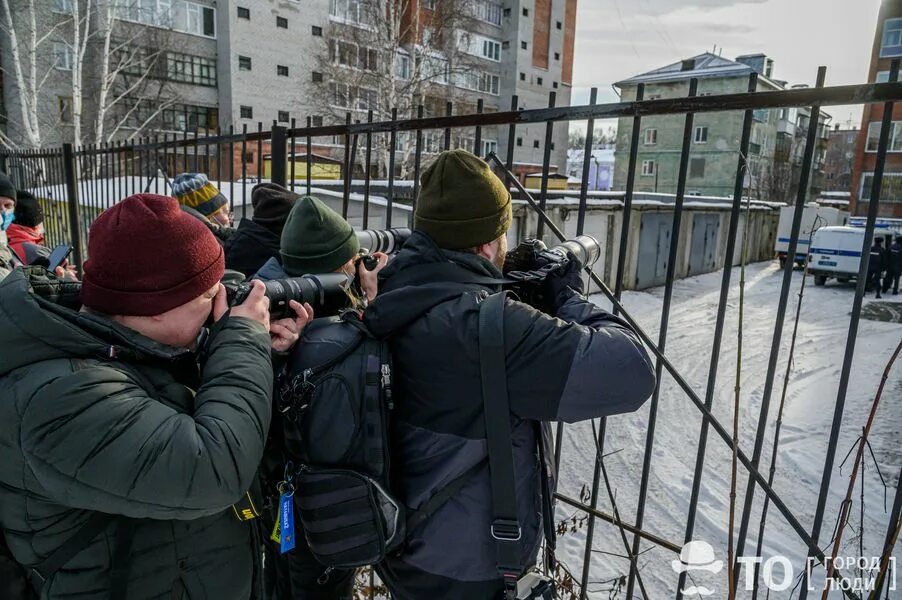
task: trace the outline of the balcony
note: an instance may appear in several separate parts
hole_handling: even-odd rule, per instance
[[[777,134],[785,134],[791,136],[795,136],[797,131],[797,127],[795,123],[784,119],[780,119],[777,124]]]

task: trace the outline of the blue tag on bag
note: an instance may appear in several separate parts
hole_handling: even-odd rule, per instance
[[[280,526],[280,552],[284,554],[294,549],[295,545],[294,517],[293,504],[293,489],[290,493],[282,493],[280,496],[280,508],[279,512]]]

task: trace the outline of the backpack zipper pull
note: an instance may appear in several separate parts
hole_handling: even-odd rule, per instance
[[[316,581],[318,585],[323,585],[327,583],[330,575],[334,568],[330,566],[331,567],[327,567],[320,577],[318,577]]]
[[[394,410],[394,405],[392,395],[391,372],[391,368],[389,364],[385,363],[381,365],[381,381],[386,400],[386,404],[389,410]]]

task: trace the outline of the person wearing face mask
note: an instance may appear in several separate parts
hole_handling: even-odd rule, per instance
[[[9,247],[23,264],[28,264],[28,258],[29,254],[26,250],[25,245],[30,244],[37,246],[44,246],[44,212],[38,200],[29,192],[20,190],[16,193],[16,198],[13,221],[6,230]]]
[[[228,242],[234,233],[228,200],[208,179],[204,173],[183,173],[174,178],[171,185],[173,195],[186,212],[199,219],[206,224],[220,243],[224,245]]]
[[[16,270],[0,284],[0,347],[17,349],[0,355],[0,531],[9,550],[42,598],[209,598],[243,600],[256,596],[261,571],[258,533],[248,493],[258,469],[271,416],[272,368],[270,349],[293,345],[306,323],[306,314],[271,324],[262,283],[257,283],[245,303],[229,308],[223,284],[224,252],[207,228],[181,210],[174,199],[155,195],[130,196],[103,213],[92,225],[83,283],[62,283],[36,266]],[[61,547],[68,554],[61,564],[49,565]],[[62,291],[80,287],[80,296]]]
[[[6,231],[14,220],[15,216],[14,210],[15,204],[16,190],[9,177],[4,173],[0,171],[0,282],[6,277],[14,266],[14,257],[7,243],[7,238]]]

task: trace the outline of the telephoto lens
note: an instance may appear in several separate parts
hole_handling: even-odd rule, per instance
[[[411,235],[411,230],[407,228],[393,228],[382,230],[366,230],[358,231],[357,235],[360,248],[370,254],[377,252],[381,252],[387,254],[396,254]]]
[[[589,267],[593,266],[600,256],[600,246],[597,240],[593,236],[587,235],[581,235],[553,247],[548,252],[559,254],[566,259],[568,250],[573,254],[583,267]]]
[[[335,315],[352,304],[348,294],[349,278],[344,273],[327,273],[322,274],[271,280],[265,282],[265,295],[270,301],[270,318],[274,320],[296,316],[289,304],[292,299],[302,304],[306,302],[312,306],[317,317],[330,316]],[[245,301],[252,288],[251,282],[244,282],[236,287],[226,287],[230,306],[238,305]]]

